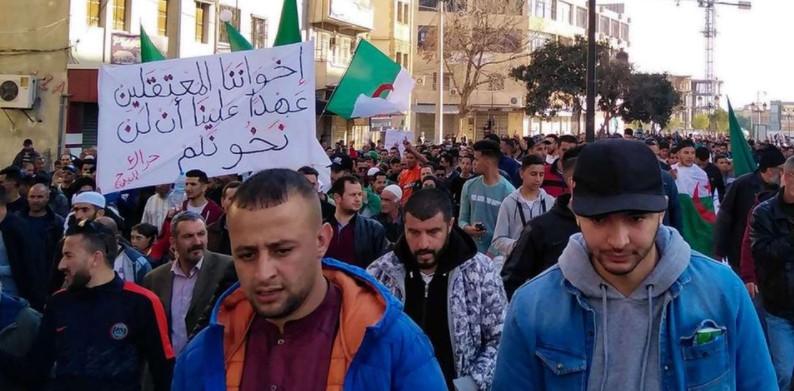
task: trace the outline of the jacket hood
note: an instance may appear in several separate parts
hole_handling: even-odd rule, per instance
[[[514,202],[523,202],[524,198],[521,194],[521,190],[519,186],[519,188],[509,194],[506,198]],[[539,190],[538,196],[534,202],[539,202],[542,200],[548,200],[554,198],[546,192],[542,187]],[[553,205],[548,205],[549,209]]]
[[[676,230],[665,226],[660,226],[655,242],[660,258],[652,272],[645,278],[640,287],[630,294],[631,298],[643,300],[647,299],[647,288],[652,287],[652,297],[658,297],[668,290],[689,265],[691,254],[691,248]],[[602,285],[606,287],[606,298],[624,298],[619,292],[600,277],[591,264],[590,255],[581,232],[572,236],[559,259],[560,268],[565,278],[588,298],[601,298],[603,294]]]
[[[24,298],[15,297],[1,293],[0,291],[0,331],[9,325],[15,322],[20,311],[30,306]]]
[[[571,193],[565,193],[556,198],[552,211],[556,212],[567,217],[574,218],[575,217],[569,207],[569,203],[571,198]]]
[[[473,257],[477,254],[477,246],[471,237],[455,224],[454,224],[449,236],[448,242],[439,257],[438,272],[442,273],[450,271],[454,269]],[[418,270],[419,268],[414,256],[409,247],[404,237],[402,235],[395,247],[394,253],[400,260],[404,262],[407,270]]]
[[[348,264],[331,258],[324,258],[322,262],[324,274],[329,281],[336,283],[338,279],[352,280],[355,287],[360,289],[356,292],[349,292],[345,290],[346,286],[341,286],[343,306],[350,301],[366,301],[382,308],[380,314],[369,314],[370,319],[374,315],[378,318],[365,328],[376,334],[384,333],[399,317],[402,310],[402,304],[388,292],[387,288],[378,282],[363,269]],[[228,311],[232,308],[241,305],[251,307],[240,287],[240,283],[236,282],[221,295],[214,305],[210,319],[210,325],[219,325],[218,318],[221,310]],[[340,318],[340,322],[351,318],[350,314],[344,319]],[[340,328],[345,327],[344,323],[340,324]]]

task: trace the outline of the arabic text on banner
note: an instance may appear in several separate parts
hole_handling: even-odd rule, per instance
[[[197,168],[212,176],[240,173],[278,167],[295,169],[313,162],[316,141],[313,42],[305,42],[276,48],[122,66],[102,66],[99,78],[99,118],[97,182],[103,193],[174,182],[180,174]]]

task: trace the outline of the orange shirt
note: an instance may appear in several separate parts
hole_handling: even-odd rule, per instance
[[[410,196],[411,196],[414,184],[422,178],[420,178],[421,172],[421,168],[418,164],[412,169],[404,169],[400,174],[398,178],[398,184],[402,190],[403,194],[401,201],[404,204]]]

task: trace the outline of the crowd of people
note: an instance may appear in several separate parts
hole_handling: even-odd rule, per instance
[[[28,139],[0,177],[0,390],[458,390],[675,390],[690,389],[791,390],[794,359],[794,148],[772,142],[751,142],[755,171],[735,176],[730,140],[724,136],[624,132],[589,144],[577,135],[501,136],[490,134],[475,142],[448,137],[441,145],[406,140],[400,145],[339,143],[327,147],[332,183],[321,183],[321,174],[312,166],[215,177],[195,168],[187,171],[182,182],[107,194],[96,186],[97,150],[90,147],[48,163]]]

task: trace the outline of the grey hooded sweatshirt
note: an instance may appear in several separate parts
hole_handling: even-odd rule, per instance
[[[659,355],[659,335],[662,313],[672,299],[669,289],[690,263],[691,248],[676,230],[661,225],[657,233],[656,244],[660,259],[653,270],[635,291],[626,297],[599,276],[591,264],[589,253],[581,233],[573,235],[559,259],[559,266],[565,278],[581,292],[595,312],[596,324],[596,342],[589,374],[587,391],[630,390],[656,391],[661,389]]]

